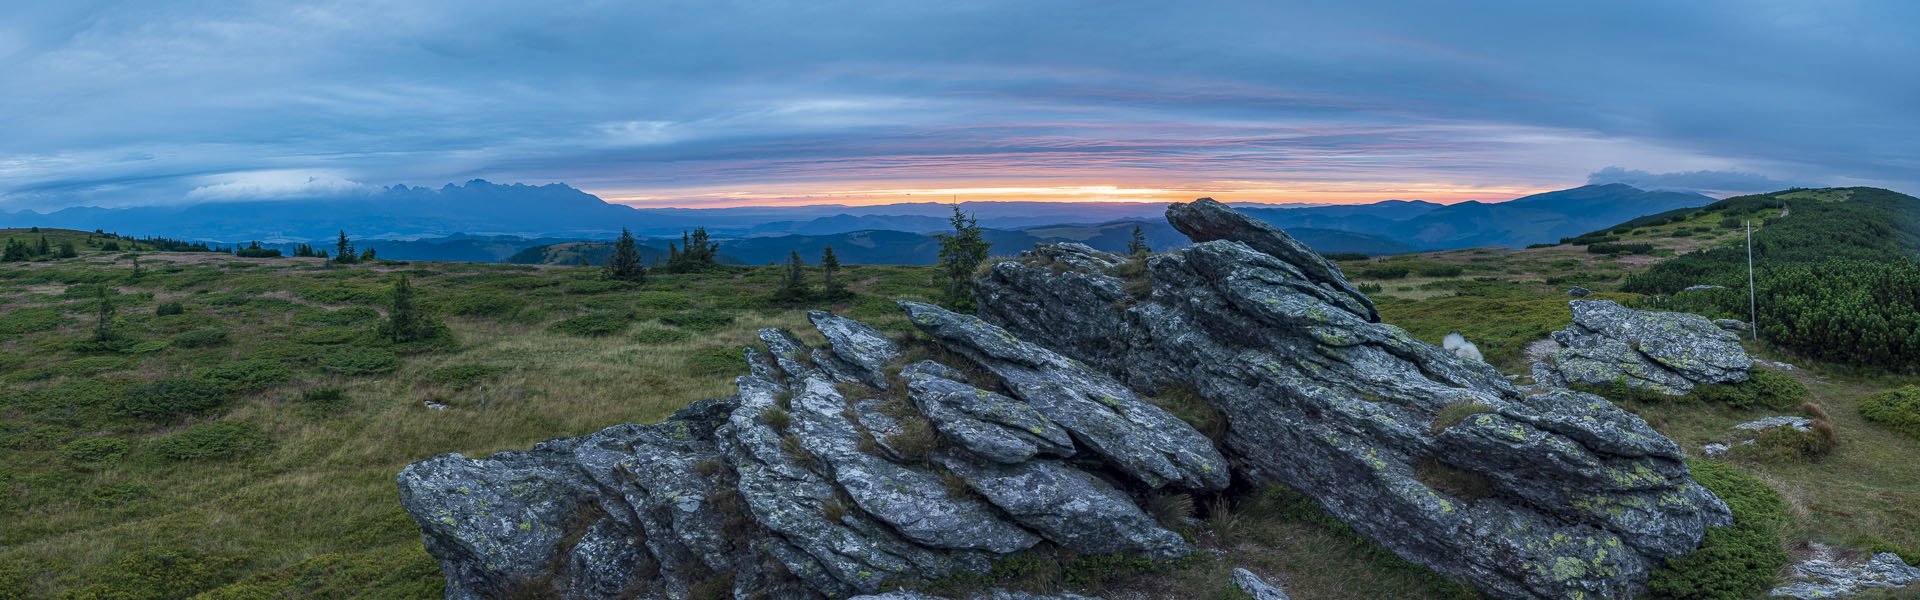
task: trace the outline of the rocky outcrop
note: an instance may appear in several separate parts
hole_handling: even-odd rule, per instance
[[[1583,385],[1602,386],[1621,383],[1630,387],[1678,397],[1690,393],[1695,385],[1745,382],[1754,363],[1741,346],[1738,335],[1701,316],[1692,314],[1633,310],[1607,300],[1578,300],[1570,302],[1574,321],[1568,328],[1552,333],[1552,338],[1563,347],[1532,367],[1537,382],[1555,386]]]
[[[1638,418],[1593,395],[1564,390],[1525,397],[1494,369],[1415,340],[1395,326],[1377,323],[1374,311],[1331,265],[1271,228],[1207,200],[1169,209],[1169,220],[1198,243],[1179,251],[1146,257],[1143,265],[1125,265],[1121,257],[1069,246],[1043,246],[1017,260],[996,263],[975,281],[981,317],[1013,335],[961,316],[915,314],[916,325],[1012,382],[1023,373],[1106,372],[1139,391],[1158,392],[1180,387],[1205,400],[1228,422],[1223,444],[1250,484],[1288,484],[1318,501],[1329,513],[1398,555],[1503,598],[1627,596],[1639,591],[1649,570],[1696,547],[1705,528],[1731,523],[1726,505],[1689,478],[1680,448]],[[1043,341],[1060,360],[1007,341],[1015,337]],[[1435,422],[1448,406],[1467,416],[1456,423]],[[1463,488],[1442,480],[1480,482]]]
[[[1847,564],[1841,561],[1823,558],[1810,559],[1794,566],[1792,581],[1789,585],[1771,590],[1768,596],[1804,599],[1836,598],[1909,587],[1920,585],[1920,568],[1908,565],[1896,554],[1888,552],[1876,554],[1856,564]]]
[[[786,330],[764,329],[732,397],[696,402],[659,424],[630,424],[477,459],[451,453],[413,464],[397,477],[403,502],[447,576],[447,597],[825,598],[914,597],[913,586],[960,572],[983,572],[998,557],[1052,545],[1072,553],[1174,559],[1194,552],[1190,543],[1141,508],[1148,494],[1223,492],[1233,483],[1290,485],[1382,547],[1502,598],[1628,596],[1639,591],[1649,569],[1696,546],[1705,528],[1731,522],[1725,505],[1690,479],[1678,446],[1602,398],[1565,389],[1524,396],[1493,368],[1414,339],[1379,316],[1336,267],[1280,231],[1208,200],[1171,207],[1172,224],[1199,242],[1177,252],[1130,259],[1075,244],[1049,245],[991,267],[976,281],[979,317],[903,302],[909,320],[949,358],[909,363],[901,344],[865,324],[816,310],[807,316],[829,343],[814,349]],[[1154,404],[1155,396],[1202,399],[1225,421],[1214,440]],[[1618,338],[1637,330],[1595,318],[1580,326]],[[1641,345],[1648,358],[1693,359],[1657,343]],[[1663,368],[1697,375],[1703,367],[1661,363]],[[997,590],[984,597],[1028,598]]]
[[[1109,378],[975,320],[965,351],[993,361],[1006,389],[982,389],[953,367],[929,361],[900,366],[901,346],[863,323],[817,311],[808,316],[830,344],[811,349],[786,330],[762,330],[769,352],[747,351],[752,373],[738,378],[736,396],[694,403],[658,425],[618,425],[589,435],[474,459],[451,453],[410,465],[398,477],[402,501],[447,577],[447,598],[548,597],[575,598],[639,597],[834,598],[873,594],[962,571],[985,572],[993,558],[1048,543],[1085,555],[1120,554],[1170,560],[1192,552],[1190,543],[1146,514],[1137,498],[1154,489],[1213,491],[1227,486],[1227,463],[1204,436]],[[968,319],[933,307],[909,305],[917,323],[947,323]],[[1009,591],[982,597],[1039,598]]]

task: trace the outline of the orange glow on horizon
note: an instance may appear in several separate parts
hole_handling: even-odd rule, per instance
[[[586,190],[609,202],[640,208],[718,208],[752,206],[788,206],[831,205],[860,206],[923,202],[1118,202],[1165,203],[1211,197],[1224,202],[1287,204],[1361,204],[1389,200],[1423,200],[1447,205],[1466,201],[1499,202],[1556,189],[1508,186],[1472,186],[1446,183],[1214,181],[1196,185],[1073,185],[1014,183],[987,185],[961,183],[949,186],[901,187],[883,182],[864,185],[852,182],[833,184],[759,185],[744,187],[649,190],[614,189]]]

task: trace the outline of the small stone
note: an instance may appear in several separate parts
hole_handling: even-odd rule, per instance
[[[1234,584],[1254,600],[1289,600],[1289,598],[1280,587],[1269,584],[1258,576],[1244,568],[1235,568],[1231,576]]]
[[[1797,416],[1774,416],[1736,425],[1733,428],[1756,432],[1763,432],[1767,430],[1782,427],[1790,427],[1799,432],[1806,432],[1811,430],[1814,424],[1814,420],[1810,418]]]
[[[1568,296],[1576,298],[1582,298],[1594,293],[1590,289],[1579,286],[1574,286],[1565,292]]]

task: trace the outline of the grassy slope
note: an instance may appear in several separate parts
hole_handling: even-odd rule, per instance
[[[592,270],[441,263],[383,263],[329,271],[305,259],[246,260],[207,254],[142,254],[147,276],[129,283],[127,260],[83,249],[81,259],[0,266],[0,329],[13,327],[0,343],[0,492],[0,522],[22,524],[0,531],[0,563],[24,571],[35,593],[50,595],[119,574],[123,555],[146,548],[188,549],[239,558],[239,566],[211,578],[288,596],[431,597],[439,574],[398,505],[392,476],[407,463],[450,450],[477,456],[621,423],[656,421],[689,400],[730,394],[733,370],[697,359],[701,352],[753,344],[756,327],[779,326],[813,337],[799,307],[774,306],[760,297],[780,275],[775,268],[742,268],[728,273],[659,277],[639,292],[594,286]],[[1521,368],[1519,346],[1567,323],[1565,286],[1579,284],[1626,302],[1637,297],[1613,292],[1622,277],[1667,253],[1601,258],[1573,245],[1516,251],[1477,248],[1385,260],[1460,266],[1461,275],[1378,280],[1383,317],[1434,343],[1449,330],[1463,331],[1510,373]],[[1196,539],[1216,551],[1175,571],[1116,577],[1107,586],[1162,597],[1234,597],[1222,585],[1226,571],[1244,565],[1312,598],[1432,597],[1444,594],[1420,569],[1405,568],[1265,495],[1228,507],[1201,500]],[[1896,437],[1860,420],[1852,406],[1867,392],[1903,382],[1824,373],[1813,391],[1835,416],[1845,443],[1825,463],[1743,464],[1788,494],[1797,509],[1792,539],[1854,544],[1867,534],[1909,547],[1920,546],[1920,468],[1912,466],[1920,441]],[[153,424],[113,417],[100,406],[23,403],[17,398],[104,381],[109,389],[256,356],[291,365],[289,379],[239,398],[223,413],[191,421],[240,420],[259,426],[276,444],[266,453],[226,460],[170,461],[153,449],[189,423]],[[331,351],[316,313],[378,304],[393,271],[412,273],[423,304],[441,314],[462,343],[455,350],[410,356],[392,373],[350,378],[313,367],[312,357]],[[80,356],[64,349],[92,331],[93,303],[82,284],[112,285],[124,333],[155,342],[200,327],[226,327],[230,343],[209,348],[167,347],[147,353]],[[891,299],[929,296],[935,288],[931,268],[851,267],[845,275],[862,295],[831,308],[899,333],[909,328],[891,307]],[[1693,451],[1733,423],[1768,415],[1697,406],[1631,406]],[[134,440],[133,450],[117,463],[94,467],[70,463],[57,450],[72,439],[106,435]],[[663,344],[646,342],[661,316],[690,311],[733,316],[733,323]],[[585,337],[556,333],[551,325],[572,315],[630,313],[635,323],[617,336]],[[1672,237],[1688,221],[1624,235],[1674,251],[1733,240],[1731,230]],[[492,365],[511,369],[474,385],[427,384],[426,374],[451,365]],[[342,410],[316,410],[297,401],[302,389],[337,385],[352,399]],[[152,308],[163,301],[183,301],[187,315],[156,318]],[[54,320],[8,322],[14,315],[50,313]],[[421,407],[428,398],[455,406],[445,413]],[[1058,577],[1031,586],[1058,587]]]

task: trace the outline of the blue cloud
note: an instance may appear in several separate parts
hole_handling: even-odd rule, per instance
[[[251,173],[375,184],[488,180],[580,183],[586,188],[659,189],[870,178],[1073,179],[1394,181],[1547,187],[1575,184],[1596,165],[1658,165],[1676,172],[1737,171],[1782,181],[1812,180],[1920,188],[1919,70],[1911,68],[1920,4],[1895,0],[1811,4],[1781,0],[1699,3],[1634,0],[1594,4],[1501,0],[1467,11],[1446,3],[1270,3],[1046,2],[882,3],[839,1],[568,3],[432,0],[413,2],[43,2],[11,12],[0,34],[0,207],[186,202],[195,188],[247,193]]]

